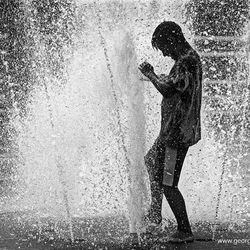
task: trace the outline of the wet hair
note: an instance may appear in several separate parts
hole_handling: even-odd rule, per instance
[[[174,22],[170,21],[164,21],[158,25],[155,30],[153,34],[151,43],[152,43],[153,48],[158,49],[159,49],[159,45],[161,46],[171,43],[170,37],[174,37],[178,43],[185,43],[185,38],[182,32],[182,30],[180,26]]]

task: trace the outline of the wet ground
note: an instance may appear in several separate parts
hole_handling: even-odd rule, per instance
[[[150,249],[154,250],[158,249],[181,250],[202,250],[237,249],[241,250],[246,249],[250,249],[250,233],[247,225],[239,227],[230,225],[218,225],[213,240],[213,234],[211,230],[211,225],[205,223],[192,225],[195,238],[194,243],[180,244],[176,244],[168,243],[166,236],[175,231],[175,225],[169,224],[162,232],[155,235],[143,235],[138,242],[138,237],[131,237],[128,233],[128,223],[124,217],[118,216],[93,218],[89,219],[79,218],[74,218],[73,222],[74,242],[72,242],[67,221],[58,221],[49,217],[38,217],[33,214],[16,213],[0,214],[0,250],[25,249],[39,250],[42,249],[98,249],[102,250],[107,249]]]

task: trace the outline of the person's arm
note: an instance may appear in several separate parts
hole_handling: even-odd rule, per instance
[[[152,82],[155,87],[163,96],[167,95],[171,88],[172,90],[173,88],[173,82],[170,78],[166,76],[167,77],[160,76],[160,77],[156,75],[152,70],[147,76],[151,82]]]
[[[163,96],[167,95],[170,90],[173,90],[172,80],[167,76],[165,77],[164,78],[162,74],[161,77],[159,77],[154,73],[154,69],[152,65],[146,62],[144,62],[139,66],[139,70],[153,83],[156,88]]]
[[[184,57],[176,66],[176,71],[175,76],[177,76],[173,78],[173,83],[177,91],[182,93],[187,91],[187,89],[190,89],[194,83],[193,74],[192,72],[194,72],[198,70],[197,65],[197,61],[195,58],[191,57]]]
[[[178,74],[176,78],[173,79],[173,85],[176,90],[182,93],[189,87],[190,83],[190,74],[187,72],[186,72],[182,74]]]
[[[159,78],[164,80],[165,79],[169,77],[167,74],[161,74],[157,76],[159,77]]]

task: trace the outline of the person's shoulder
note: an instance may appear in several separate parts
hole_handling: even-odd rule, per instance
[[[187,54],[180,58],[180,60],[178,62],[178,66],[182,69],[188,70],[189,72],[193,72],[197,66],[201,63],[199,54],[194,50],[192,48]]]
[[[180,64],[184,64],[185,66],[185,64],[196,63],[200,61],[200,57],[198,53],[194,50],[193,49],[191,50],[185,55],[180,59]]]

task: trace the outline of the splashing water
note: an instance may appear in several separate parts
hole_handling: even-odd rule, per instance
[[[158,74],[169,69],[172,62],[167,59],[162,64],[162,58],[147,46],[151,44],[149,38],[156,25],[166,17],[165,11],[154,1],[151,7],[159,12],[148,20],[137,21],[137,13],[131,12],[136,8],[124,7],[124,16],[120,18],[112,5],[113,15],[105,17],[106,9],[101,9],[99,19],[103,25],[99,27],[100,34],[89,27],[97,25],[96,9],[89,7],[89,12],[84,12],[84,5],[79,1],[79,16],[86,21],[80,27],[82,33],[76,39],[76,45],[67,69],[67,79],[64,85],[48,71],[49,65],[43,65],[44,69],[37,79],[36,86],[30,95],[27,109],[29,111],[25,119],[19,117],[18,113],[12,121],[18,133],[17,144],[24,163],[19,165],[18,174],[20,182],[18,195],[12,198],[5,198],[2,207],[2,211],[30,210],[39,211],[39,216],[54,216],[58,221],[67,219],[70,226],[71,240],[73,237],[72,217],[89,217],[115,215],[126,215],[130,223],[130,232],[138,232],[141,225],[141,219],[148,206],[149,198],[148,178],[143,160],[143,156],[152,144],[158,133],[160,117],[160,96],[148,82],[142,80],[137,68],[142,57],[153,63]],[[207,117],[212,117],[207,104],[212,101],[204,101],[202,113],[203,139],[189,150],[182,173],[180,188],[186,198],[187,208],[192,222],[200,222],[200,217],[206,222],[214,222],[215,217],[221,223],[234,220],[240,224],[243,220],[241,215],[246,211],[246,202],[241,187],[245,185],[238,173],[230,178],[232,160],[228,155],[227,147],[231,142],[224,143],[217,139]],[[35,46],[46,63],[46,58],[41,37],[39,37]],[[168,206],[164,200],[163,209],[163,216],[171,220],[173,216]],[[148,10],[142,4],[140,11],[146,15]],[[220,190],[220,203],[218,203],[218,190]],[[174,7],[164,6],[169,11]],[[234,198],[237,194],[237,205]],[[123,24],[126,19],[127,27]],[[231,180],[240,180],[237,183]],[[174,17],[169,14],[169,19]],[[245,137],[241,133],[240,138]]]

